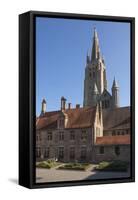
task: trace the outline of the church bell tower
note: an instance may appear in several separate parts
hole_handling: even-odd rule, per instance
[[[91,55],[88,55],[87,53],[86,64],[85,72],[84,89],[84,98],[83,105],[84,107],[89,106],[95,106],[101,94],[103,93],[104,89],[107,89],[106,70],[105,63],[100,51],[99,40],[97,32],[95,28],[94,27],[93,41]]]

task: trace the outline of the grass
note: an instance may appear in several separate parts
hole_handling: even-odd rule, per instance
[[[75,170],[87,170],[91,165],[87,163],[68,163],[66,164],[65,164],[59,167],[58,169],[62,169]]]
[[[49,160],[45,161],[37,162],[36,165],[37,168],[43,168],[50,169],[57,166],[61,164],[61,163],[51,160]]]
[[[110,162],[102,161],[104,162],[100,162],[99,165],[94,169],[101,171],[109,171],[120,172],[118,171],[122,172],[126,172],[128,169],[128,167],[129,163],[124,161],[114,161]]]

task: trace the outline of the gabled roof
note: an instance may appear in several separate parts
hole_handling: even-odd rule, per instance
[[[117,136],[109,136],[97,137],[96,140],[96,144],[99,145],[118,145],[121,144],[119,145],[123,144],[121,145],[126,144],[130,144],[130,135],[121,135]]]
[[[111,130],[118,129],[122,129],[126,128],[124,129],[130,128],[130,107],[118,107],[120,108],[110,109],[104,109],[103,112],[103,124],[104,130]]]
[[[112,96],[111,95],[105,87],[104,90],[102,94],[101,93],[101,98],[105,96],[103,95],[106,95],[111,98]]]
[[[64,112],[66,115],[68,119],[67,123],[66,128],[79,128],[92,127],[93,124],[95,119],[96,107],[89,107],[87,108],[80,108],[66,109]],[[42,116],[39,117],[36,122],[36,128],[37,130],[46,128],[47,129],[56,129],[57,127],[57,121],[60,116],[62,112],[62,111],[58,110],[60,111],[47,112]]]

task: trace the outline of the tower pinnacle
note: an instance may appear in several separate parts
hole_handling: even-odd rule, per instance
[[[114,76],[114,78],[112,88],[118,88],[119,87],[117,82],[115,78]]]
[[[114,78],[112,88],[112,92],[113,104],[113,108],[115,108],[119,107],[119,87],[115,79],[115,76]]]
[[[86,60],[88,64],[90,61],[89,54],[87,50],[87,59]]]
[[[92,62],[96,60],[100,57],[100,53],[99,42],[98,35],[95,27],[94,26],[94,30],[93,43],[92,49],[91,62]]]

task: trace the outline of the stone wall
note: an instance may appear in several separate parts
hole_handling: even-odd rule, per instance
[[[93,156],[92,160],[95,162],[108,161],[119,160],[126,161],[130,161],[130,145],[95,145],[93,149]],[[116,154],[115,149],[117,150],[118,148],[119,147],[120,154],[118,151],[119,154]],[[102,153],[99,151],[103,149],[100,148],[104,148],[104,153]]]
[[[75,161],[90,162],[92,159],[92,145],[94,142],[94,138],[92,138],[93,132],[92,134],[93,130],[92,128],[85,128],[81,129],[68,129],[58,130],[60,129],[52,130],[41,130],[43,131],[36,133],[41,135],[41,140],[38,140],[36,143],[36,147],[41,149],[41,160],[44,160],[52,158],[58,158],[59,156],[59,148],[62,147],[64,148],[64,157],[62,161],[65,162]],[[73,147],[75,148],[75,158],[71,160],[70,157],[70,148]],[[84,146],[84,149],[86,146],[86,159],[81,159],[81,150]],[[49,158],[45,158],[44,154],[47,147],[49,147]],[[82,133],[83,131],[86,132],[86,139],[82,139]],[[73,141],[71,138],[71,131],[73,131],[75,136],[75,138]],[[50,140],[48,140],[48,133],[49,133],[52,132],[52,139]],[[64,136],[63,140],[61,140],[59,135],[62,131]],[[37,160],[40,160],[40,158],[37,158]]]

